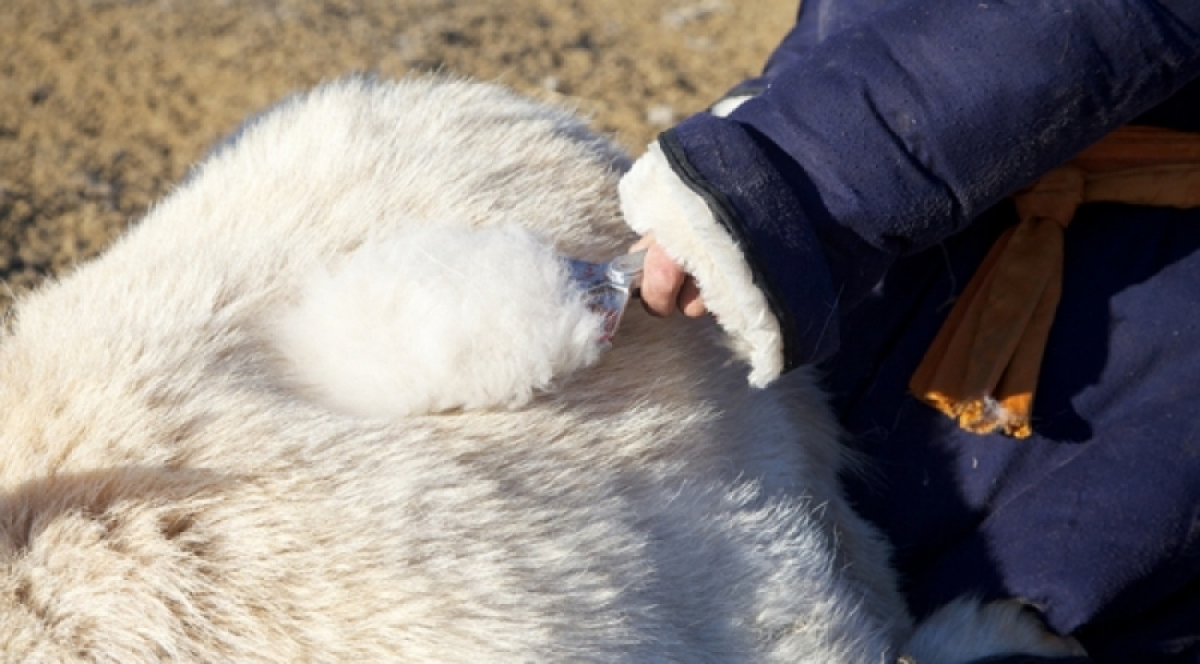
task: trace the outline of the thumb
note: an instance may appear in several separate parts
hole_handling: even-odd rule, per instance
[[[641,298],[645,309],[654,315],[665,317],[669,316],[677,309],[682,310],[684,314],[692,317],[704,315],[705,309],[695,282],[657,243],[652,234],[647,234],[636,243],[632,250],[646,249],[641,288]]]

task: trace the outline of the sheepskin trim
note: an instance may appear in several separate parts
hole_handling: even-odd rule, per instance
[[[757,287],[751,270],[738,244],[718,222],[706,202],[683,182],[670,166],[658,142],[650,144],[648,151],[621,180],[619,188],[625,222],[639,234],[653,233],[660,247],[696,279],[706,306],[730,336],[735,354],[750,364],[749,382],[756,387],[764,387],[780,375],[784,368],[784,340],[781,328],[763,292]]]
[[[713,104],[709,111],[713,115],[720,117],[726,117],[738,108],[745,102],[754,97],[754,95],[747,94],[743,95],[732,96],[723,98]]]
[[[960,597],[941,607],[921,622],[902,649],[901,664],[948,664],[970,661],[980,661],[996,653],[1026,654],[1071,664],[1088,661],[1083,647],[1074,638],[1055,635],[1046,627],[1032,605],[1016,598],[985,603],[971,597]]]
[[[515,408],[528,402],[535,393],[552,390],[557,380],[595,362],[602,349],[599,339],[603,317],[590,310],[580,288],[571,279],[553,247],[525,229],[509,226],[476,229],[450,225],[414,228],[360,247],[337,263],[311,273],[294,303],[280,314],[273,326],[273,342],[290,366],[289,374],[310,396],[333,410],[364,417],[392,418],[457,409]]]

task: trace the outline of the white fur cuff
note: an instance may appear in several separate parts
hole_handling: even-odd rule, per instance
[[[779,322],[771,311],[765,294],[755,285],[751,271],[740,248],[730,235],[717,221],[705,201],[676,175],[657,142],[651,144],[647,153],[638,160],[620,182],[619,189],[623,214],[628,225],[639,234],[653,233],[660,246],[690,274],[695,278],[705,304],[731,338],[735,352],[750,365],[749,382],[756,387],[764,387],[781,374],[784,366],[783,339]]]
[[[719,117],[726,117],[748,100],[753,98],[753,95],[736,95],[738,96],[726,97],[721,99],[712,105],[709,111],[712,115]]]

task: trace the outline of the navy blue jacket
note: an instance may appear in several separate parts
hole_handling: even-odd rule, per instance
[[[852,442],[873,459],[872,472],[845,480],[855,506],[891,538],[909,603],[918,616],[955,596],[1024,597],[1041,607],[1053,629],[1077,635],[1098,662],[1200,661],[1200,211],[1086,205],[1067,232],[1063,300],[1049,342],[1034,413],[1035,436],[1022,441],[966,433],[907,394],[906,382],[993,238],[1016,220],[1005,198],[1122,124],[1137,121],[1200,130],[1200,0],[806,0],[795,25],[762,74],[733,91],[755,95],[725,118],[702,112],[660,136],[659,143],[676,172],[703,196],[738,245],[783,329],[787,367],[819,362]]]

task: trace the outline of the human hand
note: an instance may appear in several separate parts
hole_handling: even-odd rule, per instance
[[[689,317],[699,317],[708,312],[694,278],[688,274],[669,256],[660,248],[652,234],[647,234],[634,244],[630,251],[646,249],[640,292],[640,296],[644,308],[653,315],[664,317],[670,316],[677,309]]]

